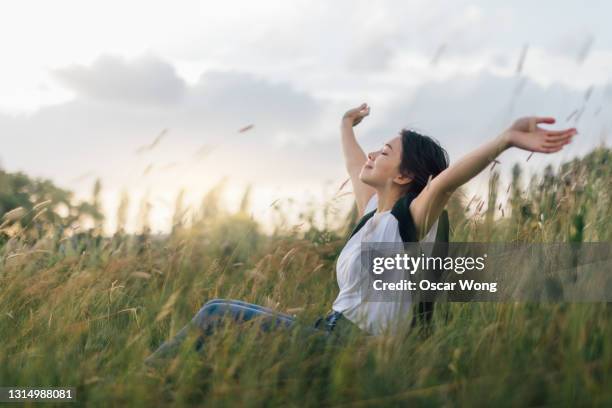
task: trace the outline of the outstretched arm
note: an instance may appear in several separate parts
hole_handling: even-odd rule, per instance
[[[577,132],[575,128],[556,131],[543,129],[537,125],[541,123],[553,124],[556,119],[549,117],[525,117],[518,120],[508,129],[495,138],[465,156],[456,163],[450,166],[430,181],[420,194],[412,202],[410,208],[411,214],[415,222],[419,236],[423,236],[429,229],[440,215],[452,193],[459,187],[477,175],[485,168],[502,152],[511,147],[516,147],[533,152],[552,153],[559,151],[566,144],[570,143],[572,138]]]
[[[364,103],[358,107],[348,110],[342,118],[341,127],[342,147],[345,161],[345,165],[351,181],[359,213],[359,218],[363,215],[366,204],[375,192],[373,188],[362,182],[359,177],[362,168],[367,159],[366,155],[361,147],[356,140],[353,127],[360,123],[363,118],[369,114],[370,108]]]

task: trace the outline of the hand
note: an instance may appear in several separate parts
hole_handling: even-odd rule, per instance
[[[343,122],[349,123],[351,126],[355,126],[360,123],[363,118],[369,114],[370,108],[366,103],[362,103],[359,107],[351,109],[346,112],[342,118]]]
[[[571,142],[573,136],[577,134],[577,130],[574,128],[554,131],[540,128],[538,124],[542,123],[551,124],[555,123],[555,119],[551,117],[524,117],[515,121],[511,127],[504,132],[504,137],[509,147],[513,146],[533,152],[552,153],[562,150],[563,146]]]

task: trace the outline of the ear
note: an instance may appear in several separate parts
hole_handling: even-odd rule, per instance
[[[405,175],[401,173],[398,174],[398,175],[394,177],[393,182],[394,182],[400,185],[406,185],[412,182],[414,178],[415,177],[411,174]]]

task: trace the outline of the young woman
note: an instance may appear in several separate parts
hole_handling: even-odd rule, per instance
[[[378,334],[397,323],[399,319],[406,319],[410,311],[410,303],[378,302],[363,302],[359,291],[361,279],[360,246],[361,242],[385,242],[434,241],[438,219],[453,192],[483,170],[504,150],[514,147],[533,152],[552,153],[559,151],[577,134],[576,129],[552,130],[543,129],[538,125],[556,123],[552,117],[525,117],[517,120],[508,128],[449,167],[446,151],[434,140],[411,130],[403,129],[398,134],[384,143],[381,148],[366,155],[356,140],[352,129],[370,114],[370,107],[365,103],[347,111],[343,116],[340,127],[345,164],[351,180],[360,220],[337,259],[336,269],[339,293],[328,315],[317,320],[313,328],[329,333],[341,326],[359,329],[370,334]],[[185,337],[191,328],[199,328],[205,334],[210,334],[222,317],[229,317],[240,323],[259,317],[265,330],[277,327],[291,327],[295,322],[295,317],[250,303],[229,299],[214,299],[204,304],[189,324],[172,340],[163,344],[148,360],[175,348]]]

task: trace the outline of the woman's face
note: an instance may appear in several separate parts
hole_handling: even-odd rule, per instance
[[[410,179],[400,174],[399,170],[402,154],[401,136],[397,136],[383,144],[379,150],[368,153],[366,161],[363,166],[359,177],[361,181],[373,187],[381,187],[393,183],[404,184],[408,183]]]

